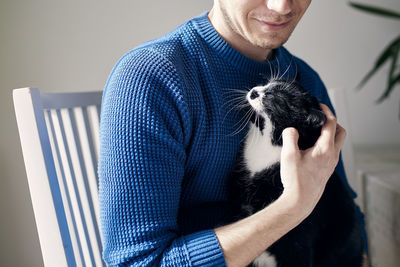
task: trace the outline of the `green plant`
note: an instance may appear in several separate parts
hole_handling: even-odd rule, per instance
[[[357,87],[359,88],[363,87],[366,83],[386,62],[390,62],[390,67],[388,75],[386,88],[384,92],[381,96],[376,102],[380,103],[387,98],[396,86],[400,84],[400,66],[399,62],[400,50],[400,35],[399,35],[385,47],[383,51],[378,57],[373,67],[365,76],[361,81]],[[362,11],[386,17],[396,19],[400,19],[400,13],[377,7],[351,2],[349,2],[350,6]]]

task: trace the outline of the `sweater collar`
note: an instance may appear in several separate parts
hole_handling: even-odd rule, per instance
[[[296,70],[293,56],[283,47],[280,47],[274,50],[272,59],[266,62],[257,62],[243,55],[226,42],[217,32],[212,25],[208,18],[208,12],[206,12],[201,15],[193,19],[192,22],[195,29],[202,38],[215,52],[240,71],[253,76],[267,75],[271,73],[271,68],[274,73],[282,74],[285,73],[284,77],[290,79],[296,74]],[[287,67],[291,64],[294,65],[289,68]]]

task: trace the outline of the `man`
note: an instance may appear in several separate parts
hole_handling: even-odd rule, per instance
[[[125,55],[114,68],[105,88],[101,119],[101,152],[99,164],[101,217],[105,261],[111,266],[122,265],[225,266],[245,266],[308,216],[316,205],[330,176],[338,163],[337,171],[345,179],[342,163],[339,159],[339,152],[345,138],[345,130],[338,124],[330,109],[331,105],[324,86],[315,72],[301,60],[293,56],[282,46],[287,40],[312,0],[216,0],[211,11],[189,21],[168,35],[144,44]],[[232,168],[245,130],[232,135],[244,114],[232,112],[228,104],[235,99],[231,89],[245,89],[267,82],[272,69],[289,79],[296,79],[321,101],[327,120],[320,137],[314,147],[306,151],[300,151],[297,146],[298,135],[296,129],[286,129],[283,134],[283,145],[281,159],[281,174],[285,190],[280,198],[259,212],[245,219],[232,223],[226,193],[226,180]]]

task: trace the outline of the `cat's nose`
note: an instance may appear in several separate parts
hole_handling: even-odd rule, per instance
[[[252,100],[258,97],[259,97],[259,95],[257,91],[255,90],[253,90],[250,95],[250,99],[252,99]]]

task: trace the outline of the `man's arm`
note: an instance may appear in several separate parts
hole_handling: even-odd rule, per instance
[[[345,130],[336,122],[336,118],[326,105],[320,105],[327,117],[327,121],[321,131],[321,135],[313,147],[302,152],[297,145],[298,133],[294,128],[285,129],[283,133],[283,144],[281,156],[281,174],[284,190],[281,196],[274,202],[262,210],[244,219],[232,224],[214,229],[221,246],[228,266],[244,266],[249,264],[259,255],[284,235],[303,221],[312,211],[321,197],[327,182],[339,160],[339,154],[346,135]]]
[[[211,228],[181,236],[177,217],[181,195],[182,181],[184,177],[186,157],[185,143],[190,135],[190,115],[182,91],[181,81],[173,64],[153,49],[138,49],[129,53],[122,58],[112,72],[106,86],[103,98],[100,133],[101,139],[99,165],[99,194],[103,249],[103,257],[108,266],[220,266],[224,264],[225,259],[215,234]]]

